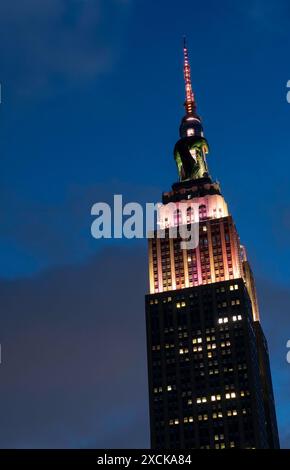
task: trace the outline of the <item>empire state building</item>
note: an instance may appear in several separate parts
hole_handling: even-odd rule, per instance
[[[173,150],[180,181],[173,184],[171,191],[163,192],[159,227],[149,239],[149,276],[150,292],[146,297],[146,314],[151,447],[157,449],[278,448],[279,442],[267,344],[260,322],[259,310],[254,280],[245,247],[241,244],[238,233],[219,184],[211,178],[207,164],[208,146],[192,89],[188,51],[184,43],[185,114],[179,129],[180,137]],[[193,247],[183,247],[179,228],[194,226],[198,226],[198,244]],[[172,238],[169,231],[171,227],[176,227],[176,236]],[[169,211],[171,203],[175,203],[176,211]]]

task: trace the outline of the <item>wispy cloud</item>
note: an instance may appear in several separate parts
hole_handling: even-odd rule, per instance
[[[118,58],[119,46],[126,23],[129,3],[118,0],[41,0],[4,0],[0,5],[0,40],[1,46],[0,63],[3,79],[8,85],[16,82],[19,90],[24,93],[30,93],[40,89],[42,91],[57,80],[67,83],[71,83],[81,80],[94,78],[110,69]]]
[[[0,268],[0,277],[6,276],[7,271],[13,277],[18,276],[23,267],[31,275],[26,259],[30,259],[34,266],[34,259],[36,264],[35,270],[62,264],[71,264],[82,261],[108,243],[103,240],[96,241],[91,237],[90,227],[93,221],[91,214],[91,207],[96,202],[107,202],[113,208],[113,194],[122,194],[124,202],[136,201],[142,204],[148,201],[157,201],[159,189],[150,186],[129,184],[116,180],[108,180],[107,184],[101,183],[89,186],[75,185],[64,185],[63,194],[57,201],[47,201],[35,196],[28,198],[14,190],[3,185],[0,189],[0,213],[5,214],[5,224],[0,225],[1,255],[5,252],[6,264],[3,259]]]
[[[258,29],[271,32],[272,33],[284,32],[289,31],[290,19],[290,5],[288,0],[246,0],[239,3],[238,9],[246,15]]]

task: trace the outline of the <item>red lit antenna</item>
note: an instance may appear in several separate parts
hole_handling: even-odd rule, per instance
[[[196,107],[194,95],[192,90],[190,66],[188,56],[188,51],[186,43],[186,38],[184,37],[183,45],[184,59],[184,73],[185,87],[186,97],[185,106],[186,112],[189,116],[190,115],[194,113]]]

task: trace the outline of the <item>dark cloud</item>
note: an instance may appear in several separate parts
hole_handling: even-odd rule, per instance
[[[284,448],[290,448],[289,424],[290,414],[289,397],[290,379],[290,365],[286,360],[287,349],[286,344],[290,336],[290,291],[289,287],[275,284],[269,280],[258,279],[258,290],[261,313],[261,322],[268,341],[274,389],[280,434],[281,446]]]
[[[147,290],[146,253],[144,246],[137,249],[131,246],[123,249],[113,247],[107,248],[82,266],[71,266],[55,268],[33,278],[14,281],[1,281],[0,286],[1,310],[0,333],[2,352],[0,404],[1,412],[0,447],[147,447],[149,443],[144,305],[144,294]],[[289,403],[290,367],[286,361],[286,344],[290,330],[289,310],[290,300],[290,290],[274,285],[268,281],[258,282],[263,326],[269,341],[273,377],[282,446],[289,447],[288,425],[290,413]]]
[[[144,295],[147,286],[146,259],[144,251],[110,249],[105,251],[89,263],[80,267],[66,267],[49,271],[33,279],[0,283],[1,313],[0,332],[2,351],[0,406],[1,410],[0,447],[7,447],[146,447],[148,443],[147,380],[145,336]]]
[[[92,79],[109,70],[118,58],[120,50],[120,43],[125,25],[129,2],[122,2],[118,0],[3,0],[0,5],[0,31],[2,83],[4,83],[4,89],[16,82],[19,92],[29,94],[46,90],[57,80],[67,85],[85,79]]]

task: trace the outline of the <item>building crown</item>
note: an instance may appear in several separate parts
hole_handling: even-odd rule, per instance
[[[208,170],[206,160],[206,155],[208,152],[208,144],[204,136],[201,120],[197,113],[197,108],[194,94],[192,89],[191,76],[191,72],[189,60],[188,50],[185,38],[184,39],[183,48],[185,92],[185,101],[184,105],[186,113],[182,119],[179,131],[180,135],[180,139],[176,144],[174,150],[174,156],[177,166],[180,181],[184,181],[203,178],[208,176]]]

